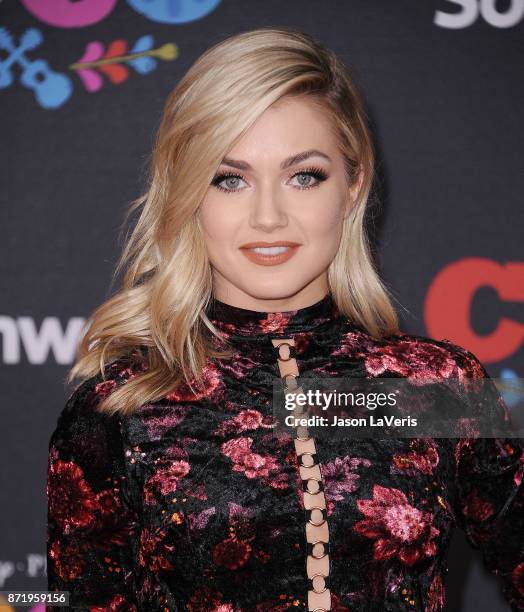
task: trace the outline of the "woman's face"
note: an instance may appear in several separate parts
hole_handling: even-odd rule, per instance
[[[236,306],[262,311],[292,310],[310,305],[324,297],[328,291],[327,270],[339,247],[343,220],[350,210],[356,190],[349,190],[342,156],[325,114],[309,100],[302,98],[283,98],[268,109],[224,158],[198,212],[213,273],[213,293],[217,299]]]

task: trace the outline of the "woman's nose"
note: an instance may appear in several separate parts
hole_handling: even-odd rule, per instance
[[[250,219],[250,223],[253,228],[263,229],[267,231],[271,230],[277,227],[285,227],[287,224],[287,216],[285,210],[283,195],[277,194],[273,188],[268,188],[262,190],[254,196]]]

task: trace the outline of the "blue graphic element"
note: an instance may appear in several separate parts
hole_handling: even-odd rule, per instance
[[[509,389],[503,390],[502,396],[506,404],[510,409],[524,401],[524,384],[522,379],[512,370],[508,368],[504,368],[501,372],[500,377],[504,385],[507,382]]]
[[[128,0],[129,5],[135,10],[153,21],[171,24],[179,24],[186,23],[200,19],[207,15],[217,7],[221,0]]]
[[[128,62],[135,70],[137,72],[141,74],[146,74],[154,70],[157,65],[157,61],[150,56],[145,56],[134,59],[128,60]],[[154,43],[154,39],[152,35],[144,35],[137,40],[129,53],[139,53],[151,50]]]
[[[23,86],[33,90],[37,101],[44,109],[56,108],[62,105],[70,96],[73,88],[70,78],[63,74],[53,71],[45,60],[40,59],[32,60],[25,56],[26,51],[31,50],[41,44],[43,37],[39,29],[31,28],[22,33],[18,48],[14,44],[12,36],[6,28],[0,26],[0,49],[7,51],[9,55],[6,59],[0,62],[0,89],[8,88],[13,82],[14,78],[10,67],[17,64],[23,69],[19,80]]]

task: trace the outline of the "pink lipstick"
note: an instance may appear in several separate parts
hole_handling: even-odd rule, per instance
[[[290,259],[298,250],[300,244],[288,241],[278,241],[273,243],[265,242],[253,242],[242,245],[240,249],[245,256],[251,261],[259,265],[270,266],[282,264]]]

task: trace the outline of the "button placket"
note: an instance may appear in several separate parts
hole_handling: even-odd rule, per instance
[[[329,531],[324,487],[316,450],[316,443],[306,426],[299,425],[294,428],[295,434],[294,441],[302,483],[305,512],[306,516],[305,529],[308,555],[306,561],[306,566],[309,588],[307,596],[307,612],[329,612],[331,608],[331,594],[328,586],[330,565],[329,554]],[[296,349],[293,338],[271,339],[276,351],[280,373],[285,392],[295,394],[303,392],[298,380],[299,374],[296,358]],[[296,404],[291,414],[300,417],[307,416],[307,407]]]

